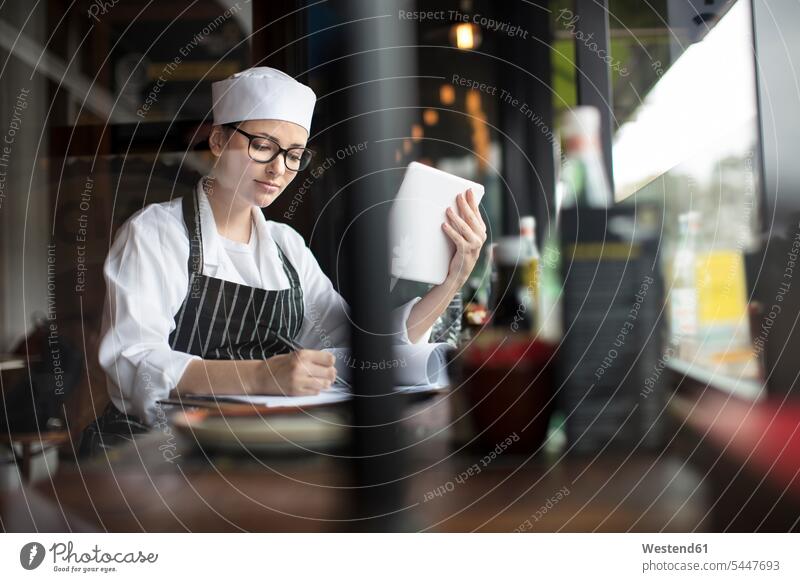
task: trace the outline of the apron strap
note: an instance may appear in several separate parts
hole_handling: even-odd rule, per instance
[[[275,242],[277,248],[284,272],[289,282],[291,289],[301,290],[299,277],[294,267],[286,256],[279,244]]]
[[[191,195],[184,196],[182,200],[182,208],[184,221],[189,234],[190,248],[190,252],[188,262],[188,271],[190,274],[201,275],[203,266],[203,248],[200,221],[199,202],[198,195],[195,188]]]

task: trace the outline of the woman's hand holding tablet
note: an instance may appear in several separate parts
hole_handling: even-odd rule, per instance
[[[467,281],[479,257],[481,249],[487,238],[486,227],[481,217],[476,198],[472,190],[468,189],[465,194],[459,194],[456,198],[458,214],[451,208],[446,209],[447,222],[442,225],[443,230],[454,244],[456,249],[449,266],[447,280],[455,286],[460,287]]]

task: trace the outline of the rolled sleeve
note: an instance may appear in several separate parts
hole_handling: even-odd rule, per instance
[[[392,326],[395,331],[393,336],[396,340],[395,343],[404,344],[423,344],[429,342],[432,331],[432,327],[427,330],[416,342],[411,342],[408,336],[408,319],[413,308],[422,298],[418,296],[403,304],[396,308],[392,314]]]
[[[180,237],[183,233],[179,225],[162,223],[170,217],[153,216],[155,210],[146,215],[135,217],[121,227],[104,265],[104,273],[107,291],[98,361],[107,374],[109,394],[114,405],[123,412],[137,416],[148,425],[154,424],[158,411],[158,401],[167,397],[178,384],[188,364],[199,357],[171,349],[167,339],[175,327],[174,316],[183,301],[188,283],[186,264],[188,257],[188,245]],[[182,246],[187,246],[185,252],[181,251]]]
[[[200,360],[201,357],[160,347],[156,347],[137,354],[122,354],[115,362],[120,378],[118,399],[112,398],[116,406],[125,412],[139,416],[147,424],[152,425],[158,415],[158,401],[168,398],[171,391],[178,385],[186,368],[192,360]]]

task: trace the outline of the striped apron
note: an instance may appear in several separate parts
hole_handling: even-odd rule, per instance
[[[190,253],[188,261],[189,283],[187,293],[182,305],[175,317],[175,327],[168,339],[171,349],[211,360],[244,360],[263,359],[292,351],[281,338],[295,339],[302,326],[304,314],[303,292],[297,272],[280,247],[276,244],[280,260],[290,285],[289,289],[265,290],[203,275],[203,251],[199,201],[196,192],[182,198],[183,217],[190,236]],[[150,429],[135,416],[124,414],[110,402],[103,414],[83,431],[80,448],[80,455],[90,455],[121,442],[132,440],[134,435]]]

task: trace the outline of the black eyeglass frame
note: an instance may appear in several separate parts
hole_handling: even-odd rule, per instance
[[[254,162],[266,164],[272,162],[278,155],[283,154],[284,158],[284,164],[287,170],[293,172],[300,172],[306,169],[309,165],[315,153],[313,149],[298,147],[282,148],[280,144],[275,139],[268,136],[251,134],[240,129],[237,124],[233,123],[223,124],[223,125],[247,137],[249,141],[248,146],[248,155]],[[266,160],[257,160],[251,155],[252,139],[265,139],[275,144],[277,150],[273,156]],[[287,154],[293,150],[301,150],[309,153],[307,158],[300,157],[306,160],[306,164],[296,169],[291,168],[288,163]]]

